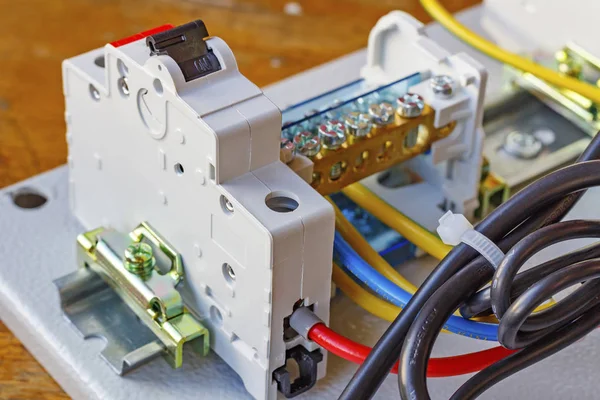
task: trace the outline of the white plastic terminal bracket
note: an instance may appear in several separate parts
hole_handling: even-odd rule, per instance
[[[367,63],[360,73],[366,81],[375,85],[381,85],[417,73],[421,75],[421,82],[413,86],[409,90],[420,95],[436,112],[435,126],[440,128],[455,120],[458,124],[450,136],[433,144],[430,153],[410,160],[407,165],[437,190],[447,209],[462,213],[470,217],[478,206],[478,191],[480,180],[480,171],[483,159],[482,150],[484,135],[482,125],[484,96],[487,78],[487,72],[479,63],[465,53],[451,54],[428,37],[421,22],[404,12],[394,11],[380,19],[370,33],[367,54]],[[431,77],[445,75],[454,81],[452,95],[441,95],[432,89]],[[402,209],[397,203],[403,201],[395,190],[387,190],[366,184],[389,203]]]
[[[461,214],[455,214],[449,211],[439,219],[439,227],[436,229],[440,237],[445,244],[455,246],[462,242],[471,247],[478,252],[491,263],[495,269],[502,261],[505,255],[496,244],[484,235],[474,229],[472,224]]]

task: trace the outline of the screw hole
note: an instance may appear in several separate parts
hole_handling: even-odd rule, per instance
[[[158,95],[162,95],[163,93],[163,86],[160,80],[158,79],[154,79],[153,84],[154,88]]]
[[[14,204],[18,207],[24,209],[36,209],[42,207],[46,203],[48,199],[43,195],[31,189],[24,189],[18,191],[12,195],[12,199]]]
[[[154,313],[155,314],[155,318],[158,318],[162,316],[162,310],[160,304],[156,301],[154,301],[151,305],[151,309]]]
[[[103,55],[96,57],[94,60],[94,64],[99,67],[101,68],[105,68],[105,59],[104,55]]]
[[[98,101],[100,100],[100,94],[98,90],[94,85],[90,84],[89,85],[89,91],[91,96],[93,100]]]
[[[158,65],[158,70],[161,71],[162,71],[162,66],[160,65]]]
[[[295,199],[296,196],[290,193],[274,192],[269,194],[265,200],[266,206],[275,212],[284,213],[292,212],[297,209],[299,205],[298,200]]]
[[[234,210],[234,207],[230,200],[225,197],[226,196],[221,195],[220,201],[223,211],[227,214],[233,214]]]
[[[123,96],[127,97],[129,95],[130,91],[128,85],[127,78],[123,76],[122,77],[118,79],[117,83],[119,90]]]
[[[184,174],[185,171],[183,165],[179,163],[176,163],[174,167],[175,173],[180,176]]]
[[[225,279],[230,286],[233,286],[235,282],[236,278],[236,276],[235,272],[230,264],[226,263],[225,262],[222,266],[222,272]]]
[[[223,318],[221,313],[215,306],[211,306],[210,309],[210,316],[214,324],[219,327],[221,326],[223,322]]]

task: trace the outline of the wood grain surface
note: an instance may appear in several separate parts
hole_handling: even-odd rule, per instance
[[[0,127],[0,188],[63,164],[66,158],[64,114],[60,64],[62,60],[104,45],[108,42],[166,23],[177,25],[199,18],[204,20],[211,34],[223,38],[233,50],[242,73],[259,86],[266,85],[365,46],[369,31],[379,17],[394,9],[407,11],[424,21],[429,20],[416,0],[301,0],[294,2],[279,0],[10,0],[0,0]],[[69,398],[0,321],[0,399],[62,399]],[[445,4],[453,11],[475,4],[479,0],[445,0]]]

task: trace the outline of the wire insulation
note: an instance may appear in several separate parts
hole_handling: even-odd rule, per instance
[[[403,237],[427,253],[438,259],[442,259],[449,253],[452,248],[446,245],[435,235],[388,204],[359,183],[355,183],[343,189],[342,192],[354,202],[377,218],[382,222],[399,233]]]
[[[427,369],[427,377],[444,377],[455,376],[477,372],[514,353],[515,352],[499,346],[489,349],[463,355],[430,359]],[[310,330],[308,334],[310,340],[312,340],[328,351],[340,357],[357,364],[361,364],[368,355],[372,348],[355,342],[335,332],[323,324],[316,324]],[[398,374],[398,364],[396,363],[390,372]]]
[[[336,231],[334,245],[334,258],[362,282],[363,282],[378,295],[384,299],[400,307],[404,307],[412,298],[412,294],[398,287],[385,277],[375,270],[360,257],[341,236],[337,231]],[[446,331],[482,340],[497,341],[497,325],[472,321],[461,317],[452,315],[448,319],[445,326]]]

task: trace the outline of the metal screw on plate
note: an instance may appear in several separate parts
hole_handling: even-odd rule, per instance
[[[440,98],[447,99],[452,97],[454,93],[454,79],[447,75],[436,75],[431,78],[430,82],[431,88],[435,95]]]
[[[306,130],[297,133],[294,137],[293,142],[296,148],[296,151],[305,156],[310,157],[314,156],[319,153],[321,147],[321,143],[319,137],[311,132]]]
[[[369,114],[357,112],[351,112],[344,117],[344,122],[346,134],[350,135],[356,138],[364,138],[370,133],[372,125],[371,120]]]
[[[151,276],[156,264],[156,261],[154,256],[152,247],[146,243],[134,243],[125,250],[124,256],[124,267],[130,272],[140,277],[141,279],[146,280]]]
[[[332,150],[335,150],[341,147],[341,145],[345,142],[346,138],[345,131],[345,127],[343,123],[337,120],[329,120],[320,125],[318,129],[319,137],[324,148]]]
[[[290,140],[286,138],[281,138],[280,143],[280,160],[285,163],[288,164],[294,160],[296,151],[296,147],[294,143]]]
[[[506,152],[514,157],[521,159],[531,159],[537,157],[543,149],[543,143],[532,134],[515,131],[508,134],[505,140],[503,148]]]
[[[400,116],[407,119],[419,117],[423,112],[425,104],[424,99],[418,94],[407,93],[397,99],[397,111]],[[407,132],[405,137],[404,144],[406,148],[411,148],[417,145],[419,129],[418,127],[414,127]]]
[[[391,104],[387,102],[382,102],[369,105],[369,114],[373,122],[378,125],[386,125],[394,121],[394,114],[395,110]]]

